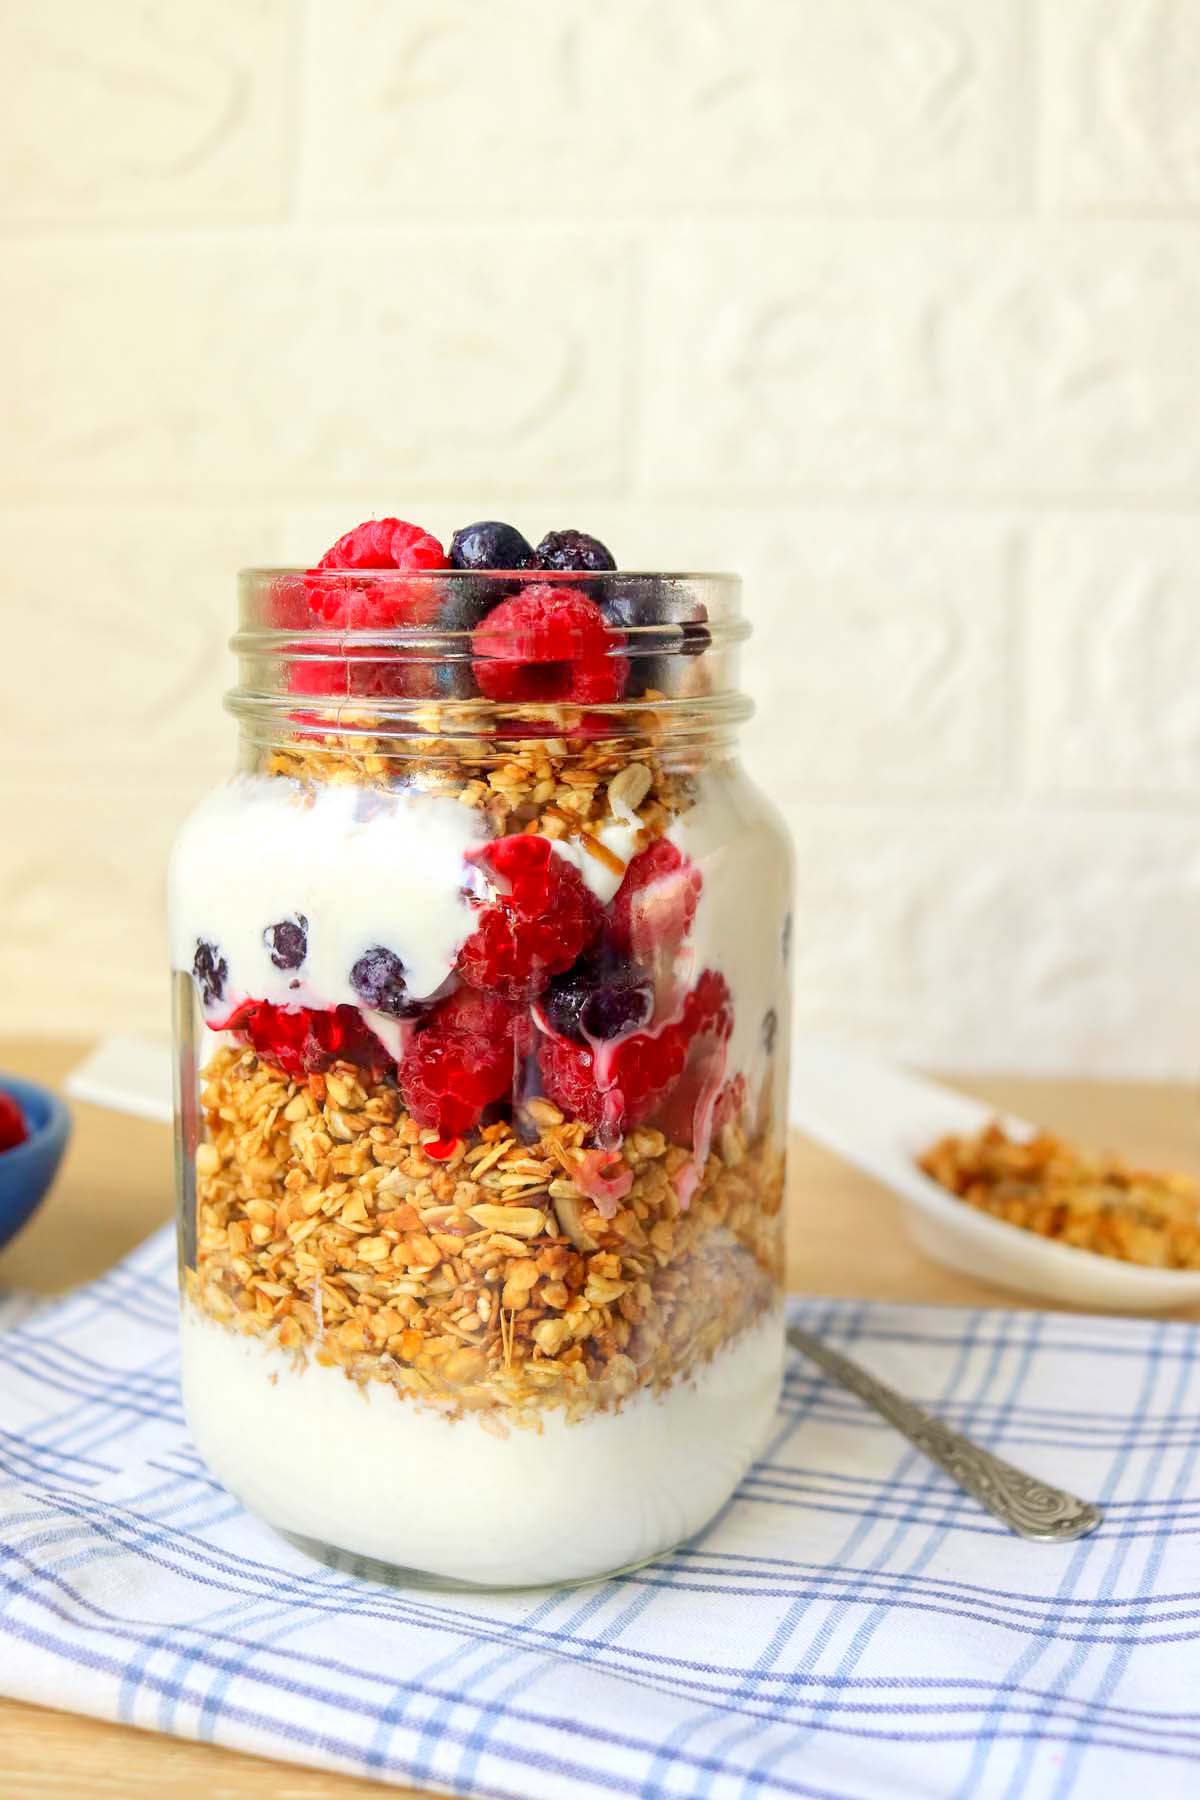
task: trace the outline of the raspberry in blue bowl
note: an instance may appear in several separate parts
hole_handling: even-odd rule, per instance
[[[0,1073],[0,1248],[28,1221],[53,1183],[70,1133],[70,1115],[64,1102],[46,1088],[15,1076]]]

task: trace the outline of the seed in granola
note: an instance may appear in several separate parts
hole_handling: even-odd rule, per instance
[[[492,1231],[499,1231],[521,1239],[530,1239],[539,1235],[544,1231],[546,1223],[545,1214],[538,1209],[528,1207],[485,1204],[474,1205],[467,1209],[471,1218],[482,1228]]]
[[[631,763],[616,774],[608,785],[607,796],[612,814],[628,822],[633,822],[638,808],[649,792],[653,779],[650,769],[643,764]]]

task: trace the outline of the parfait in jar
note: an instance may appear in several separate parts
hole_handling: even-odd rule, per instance
[[[768,1432],[780,1384],[783,1164],[788,1026],[789,851],[774,814],[735,763],[732,735],[749,710],[732,680],[743,626],[734,578],[623,573],[594,537],[552,531],[535,548],[514,528],[489,521],[459,531],[449,547],[396,518],[357,526],[308,571],[248,571],[241,580],[238,770],[185,823],[171,860],[171,939],[177,997],[183,1396],[197,1445],[222,1482],[273,1526],[322,1554],[347,1552],[415,1577],[498,1587],[588,1579],[636,1564],[694,1535],[725,1503]]]

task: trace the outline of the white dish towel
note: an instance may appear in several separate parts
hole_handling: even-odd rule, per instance
[[[770,1444],[725,1513],[702,1537],[634,1575],[576,1590],[494,1596],[393,1589],[313,1564],[241,1510],[200,1465],[182,1422],[176,1376],[174,1246],[161,1232],[97,1283],[8,1320],[0,1335],[0,1693],[304,1763],[478,1796],[747,1800],[1075,1800],[1195,1800],[1200,1783],[1200,1328],[1185,1324],[817,1301],[795,1303],[797,1318],[1002,1454],[1105,1504],[1106,1525],[1082,1544],[1048,1549],[1011,1538],[859,1403],[795,1360]]]

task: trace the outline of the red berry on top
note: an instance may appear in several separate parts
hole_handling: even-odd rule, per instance
[[[441,598],[437,583],[361,582],[337,578],[336,572],[401,570],[417,573],[447,569],[450,565],[440,542],[418,526],[393,518],[366,521],[340,537],[306,578],[306,592],[311,610],[326,623],[344,630],[365,629],[383,630],[406,625],[433,624]]]
[[[673,954],[691,929],[702,885],[700,870],[668,839],[660,836],[630,861],[609,909],[608,934],[614,944],[648,964],[663,954]]]
[[[440,542],[421,527],[392,517],[366,521],[343,535],[322,557],[318,565],[320,569],[353,570],[440,570],[450,565]]]
[[[0,1091],[0,1153],[16,1147],[27,1140],[29,1136],[28,1126],[23,1113],[15,1098],[9,1093]]]
[[[628,671],[627,659],[612,652],[626,642],[622,633],[610,631],[599,607],[585,594],[568,587],[535,582],[493,608],[473,634],[474,670],[481,693],[492,700],[532,704],[566,702],[598,704],[619,699]]]
[[[576,868],[554,850],[548,839],[527,833],[498,838],[470,856],[476,892],[467,892],[476,910],[476,927],[459,952],[457,966],[463,977],[475,987],[496,992],[510,1000],[526,1000],[538,995],[552,977],[570,967],[599,931],[603,911]]]
[[[512,1095],[529,1047],[531,1030],[526,1012],[493,994],[485,994],[463,987],[442,1002],[413,1030],[399,1070],[399,1083],[406,1107],[421,1126],[436,1129],[443,1141],[472,1129],[487,1106]]]

